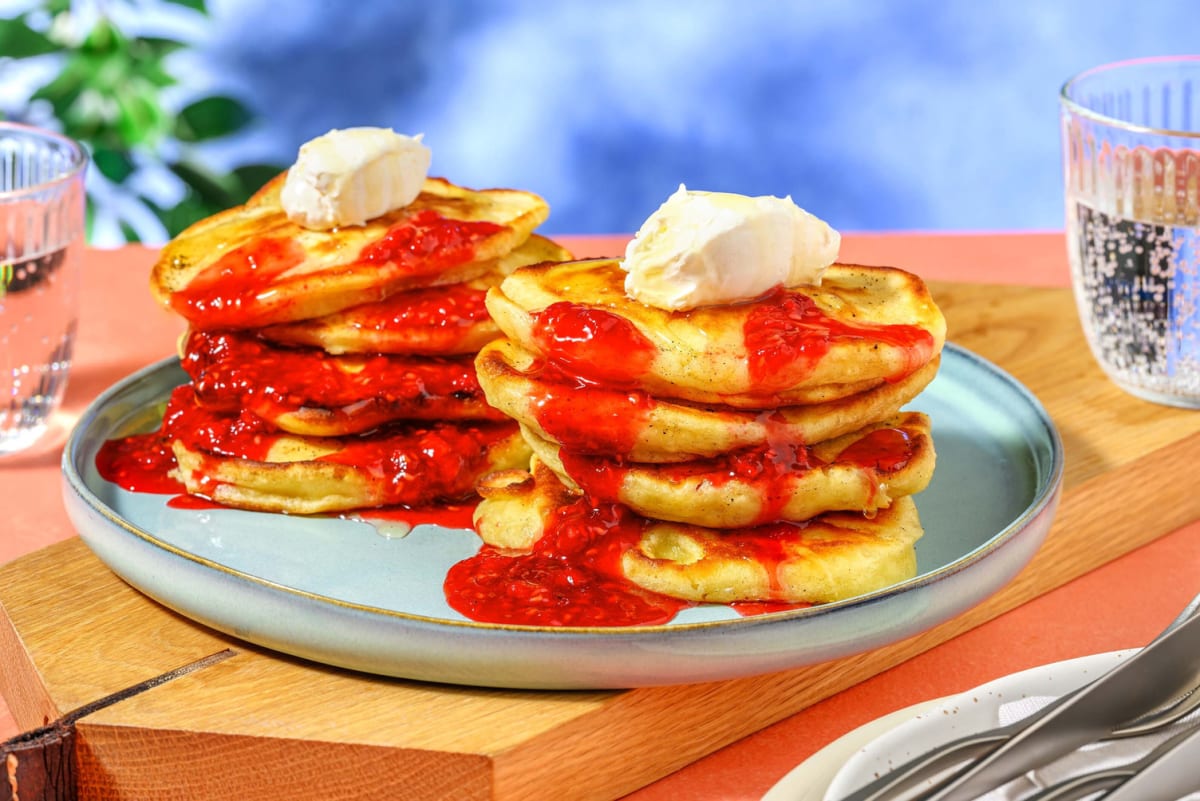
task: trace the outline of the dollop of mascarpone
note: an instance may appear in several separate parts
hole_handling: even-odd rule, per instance
[[[682,185],[647,219],[628,246],[621,267],[626,271],[625,294],[643,303],[670,310],[682,310],[708,305],[725,304],[757,297],[775,286],[819,285],[824,270],[837,259],[841,235],[822,220],[795,205],[790,197],[750,196],[727,193],[692,191]]]
[[[304,227],[319,230],[362,224],[369,220],[410,204],[421,191],[431,163],[431,150],[420,142],[423,136],[409,137],[384,128],[358,127],[331,131],[304,144],[300,149],[296,163],[289,169],[281,194],[281,203],[289,219]]]

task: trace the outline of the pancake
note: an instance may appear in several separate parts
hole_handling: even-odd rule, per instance
[[[497,261],[523,243],[548,215],[547,203],[532,193],[505,189],[472,191],[437,178],[428,178],[420,195],[409,205],[359,225],[315,232],[289,221],[278,199],[284,178],[282,174],[271,181],[245,205],[226,210],[192,225],[165,246],[151,273],[151,291],[158,300],[201,329],[252,328],[327,315],[360,304],[378,301],[398,291],[468,281],[495,269]]]
[[[853,513],[827,513],[795,525],[783,523],[756,529],[722,531],[663,523],[648,526],[637,546],[625,552],[622,562],[625,577],[639,587],[673,597],[699,602],[724,603],[755,601],[822,604],[863,595],[914,577],[918,571],[914,545],[923,534],[915,502],[904,496],[871,517]]]
[[[319,318],[261,328],[259,336],[283,344],[319,347],[332,354],[357,353],[378,353],[444,355],[475,353],[485,344],[499,336],[500,332],[488,314],[484,302],[486,291],[519,267],[547,261],[561,261],[571,258],[569,252],[544,237],[533,235],[516,249],[500,258],[487,274],[468,282],[399,292],[375,303],[365,304]]]
[[[205,497],[226,506],[262,511],[311,514],[402,504],[417,507],[472,498],[476,481],[487,473],[526,465],[530,454],[515,424],[434,422],[393,425],[359,437],[323,438],[303,437],[275,432],[263,421],[246,412],[235,415],[212,414],[195,404],[189,386],[176,389],[164,419],[163,437],[170,443],[178,465],[176,473],[189,494]]]
[[[624,295],[624,274],[616,260],[596,259],[518,269],[487,295],[488,310],[503,332],[526,349],[550,360],[565,372],[602,385],[640,389],[656,397],[756,409],[829,401],[852,395],[910,375],[938,355],[945,341],[945,320],[920,278],[895,268],[835,264],[827,269],[820,287],[779,288],[753,301],[673,312],[642,304]]]
[[[192,331],[186,337],[181,365],[191,378],[198,400],[212,411],[231,413],[247,410],[285,432],[308,436],[336,436],[364,432],[395,420],[504,420],[508,419],[488,404],[476,378],[472,356],[438,357],[404,356],[379,354],[334,356],[314,348],[292,348],[270,344],[249,333]]]
[[[571,453],[523,429],[534,454],[572,489],[580,489],[598,502],[621,503],[643,517],[715,528],[745,527],[780,521],[802,521],[831,510],[870,513],[888,507],[895,498],[917,493],[926,487],[932,475],[936,459],[927,415],[906,411],[847,435],[810,446],[773,441],[764,447],[742,449],[716,458],[665,465],[647,464]]]
[[[915,543],[923,534],[915,504],[904,496],[871,517],[856,513],[827,513],[801,523],[780,523],[754,528],[718,529],[652,520],[613,512],[599,514],[610,524],[603,535],[609,542],[588,541],[584,547],[596,552],[615,547],[618,552],[611,565],[624,579],[646,590],[687,601],[721,603],[767,601],[790,603],[828,603],[883,588],[916,575]],[[483,498],[475,513],[475,527],[486,545],[517,557],[537,549],[553,552],[571,535],[563,526],[582,516],[574,511],[593,504],[570,490],[535,456],[529,473],[514,469],[485,477],[478,487]],[[556,540],[547,545],[543,538]]]
[[[623,457],[635,462],[675,462],[715,456],[740,448],[766,445],[769,441],[818,442],[850,433],[896,412],[923,389],[937,372],[940,356],[899,381],[828,403],[782,407],[767,412],[712,405],[698,405],[652,397],[644,391],[611,389],[582,382],[565,375],[510,340],[501,339],[484,346],[476,361],[477,378],[491,405],[520,422],[540,438],[551,441],[576,453]]]
[[[473,518],[474,527],[484,544],[507,550],[527,551],[540,539],[555,510],[566,506],[580,499],[579,492],[568,488],[558,477],[534,456],[527,467],[496,471],[482,477],[476,484],[476,491],[482,499],[476,508]]]

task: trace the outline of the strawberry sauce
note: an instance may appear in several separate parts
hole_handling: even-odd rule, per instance
[[[169,441],[158,432],[108,440],[103,443],[96,456],[96,468],[102,478],[131,492],[162,494],[184,493],[184,485],[167,474],[177,466]]]
[[[473,477],[486,466],[487,450],[492,444],[515,433],[515,422],[464,424],[437,422],[395,424],[362,436],[338,438],[336,450],[312,461],[346,465],[373,482],[379,505],[406,505],[415,507],[441,500],[460,501],[474,496]],[[215,488],[211,476],[220,458],[265,462],[272,448],[285,436],[250,412],[222,413],[198,404],[190,384],[174,389],[159,432],[106,441],[96,459],[97,468],[103,478],[131,492],[182,493],[183,485],[166,476],[177,466],[169,445],[177,439],[192,451],[203,454],[202,464],[192,480],[207,486],[206,496]]]
[[[405,347],[386,352],[410,352],[415,345],[422,353],[448,353],[467,352],[462,346],[473,326],[486,325],[494,332],[485,304],[486,290],[462,283],[396,293],[381,301],[357,306],[335,315],[341,324],[351,328],[371,344],[386,347],[393,341],[400,341]],[[321,327],[323,321],[317,320],[317,328]],[[264,334],[270,338],[270,328]]]
[[[620,556],[637,542],[646,523],[619,504],[594,504],[586,498],[555,510],[546,532],[529,553],[514,554],[486,545],[474,556],[451,567],[443,585],[448,604],[471,620],[490,623],[555,627],[659,625],[670,621],[680,610],[693,604],[642,590],[620,575]]]
[[[838,455],[837,461],[856,464],[873,469],[882,474],[890,474],[904,468],[913,457],[915,444],[907,431],[896,428],[880,428],[857,440]]]
[[[656,346],[626,318],[605,310],[564,301],[552,304],[543,310],[533,314],[533,338],[549,360],[565,372],[617,387],[630,387],[636,385],[641,377],[647,373],[657,354]]]
[[[306,408],[330,409],[347,432],[364,430],[388,419],[437,419],[448,415],[449,410],[464,411],[467,400],[475,403],[464,413],[478,419],[505,420],[501,413],[487,405],[476,377],[471,354],[455,357],[427,357],[378,354],[334,356],[316,348],[298,348],[273,345],[249,333],[193,331],[188,337],[182,365],[194,382],[197,398],[209,408],[228,412],[248,408],[269,419]]]
[[[677,486],[684,482],[697,480],[710,487],[719,487],[734,481],[755,487],[763,502],[755,526],[777,521],[794,491],[794,482],[796,474],[824,465],[803,443],[773,442],[764,445],[745,448],[712,458],[654,466],[656,477]],[[868,474],[868,485],[875,486],[880,478],[903,468],[912,457],[915,444],[906,431],[894,428],[882,428],[867,434],[842,451],[834,463],[857,467]],[[589,455],[563,448],[558,453],[567,474],[587,493],[603,502],[617,503],[621,501],[622,486],[630,472],[645,467],[626,459]]]
[[[551,363],[543,363],[535,368],[542,392],[534,399],[536,420],[543,430],[566,450],[586,454],[624,454],[631,451],[648,420],[656,401],[646,393],[634,390],[609,390],[564,372]]]
[[[251,241],[227,253],[193,278],[189,284],[171,297],[171,307],[188,320],[205,326],[230,327],[245,323],[253,314],[259,304],[258,298],[287,272],[303,263],[306,253],[297,241],[281,237],[263,237]]]
[[[750,378],[758,392],[768,393],[793,387],[812,374],[829,350],[831,343],[838,340],[862,340],[884,344],[903,350],[907,356],[905,367],[898,375],[889,377],[893,381],[899,380],[925,364],[932,355],[934,344],[932,334],[918,327],[909,325],[880,325],[843,323],[826,315],[811,298],[779,288],[754,303],[743,329]]]
[[[306,260],[305,248],[296,240],[286,237],[261,237],[234,249],[203,270],[171,298],[172,308],[198,327],[209,329],[255,327],[271,321],[269,315],[282,288],[290,284],[299,289],[319,275],[311,273],[286,274]],[[393,280],[409,276],[435,275],[451,268],[474,261],[479,243],[508,229],[493,222],[457,220],[445,217],[430,208],[413,214],[390,228],[381,238],[366,245],[355,262],[336,268],[336,274],[347,274],[370,269],[374,286],[386,287]]]

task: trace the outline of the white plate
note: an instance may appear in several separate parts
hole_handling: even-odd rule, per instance
[[[1049,529],[1061,488],[1063,452],[1057,430],[1037,400],[1009,375],[967,350],[947,345],[938,377],[909,405],[930,415],[939,462],[931,486],[916,499],[926,535],[917,543],[918,576],[865,596],[811,608],[744,618],[722,605],[692,607],[665,626],[570,629],[484,624],[466,620],[446,604],[441,584],[449,567],[478,550],[475,532],[420,525],[405,537],[385,538],[368,524],[335,518],[310,518],[220,509],[177,509],[166,504],[170,496],[127,492],[101,479],[94,458],[103,441],[158,424],[146,414],[186,377],[175,360],[166,360],[124,380],[97,399],[81,419],[64,452],[64,501],[70,517],[86,543],[112,570],[141,591],[186,616],[244,640],[324,663],[405,678],[487,686],[554,689],[611,688],[704,682],[777,671],[869,650],[917,634],[975,605],[1009,581],[1032,557]]]
[[[1086,656],[1042,666],[1009,675],[956,695],[911,706],[880,718],[848,733],[818,752],[787,774],[763,797],[763,801],[837,801],[883,773],[945,742],[998,726],[1001,705],[1025,698],[1062,695],[1097,678],[1134,653],[1135,649]]]
[[[919,714],[945,701],[944,698],[920,703],[901,709],[865,724],[847,733],[815,753],[787,774],[763,796],[762,801],[823,801],[830,782],[850,757],[870,742],[896,727],[910,721]]]

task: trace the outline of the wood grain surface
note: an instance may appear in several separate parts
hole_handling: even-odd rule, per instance
[[[234,654],[80,718],[77,753],[82,799],[300,798],[513,799],[610,799],[620,797],[696,759],[944,641],[1199,517],[1200,496],[1175,477],[1189,469],[1200,449],[1200,415],[1138,401],[1108,383],[1086,350],[1069,290],[934,283],[932,288],[950,323],[950,339],[1003,366],[1041,398],[1060,430],[1067,450],[1065,488],[1054,527],[1030,566],[984,604],[923,634],[881,649],[832,662],[764,676],[709,684],[603,692],[530,692],[443,686],[363,675],[288,658],[210,631],[146,599],[106,570],[76,538],[0,566],[0,688],[21,727],[34,728],[109,694],[231,648]]]

